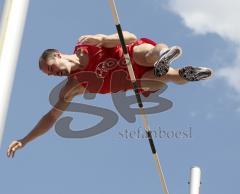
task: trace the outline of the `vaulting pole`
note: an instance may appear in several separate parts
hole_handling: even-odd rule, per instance
[[[151,131],[149,127],[148,120],[144,110],[143,105],[140,94],[139,94],[137,82],[135,76],[131,62],[130,57],[128,53],[127,49],[123,35],[122,30],[119,19],[116,7],[115,2],[114,0],[109,0],[109,2],[114,20],[119,37],[122,47],[124,55],[127,65],[128,71],[130,75],[131,82],[132,82],[135,94],[138,104],[141,115],[144,123],[144,127],[146,132],[153,155],[154,159],[156,163],[158,173],[160,177],[160,181],[163,189],[164,194],[168,194],[168,190],[165,179],[163,171],[161,166],[160,161],[158,157],[152,136]]]
[[[15,75],[15,71],[19,53],[22,37],[29,1],[30,0],[5,0],[5,4],[4,7],[1,21],[0,34],[0,74],[1,72],[0,81],[0,148],[1,144],[5,125],[5,121],[7,116],[9,102],[13,83]]]

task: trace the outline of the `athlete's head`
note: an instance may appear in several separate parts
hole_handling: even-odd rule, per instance
[[[67,64],[68,62],[69,61],[62,57],[64,55],[55,49],[46,49],[42,54],[39,59],[39,66],[40,70],[49,75],[62,76],[69,75],[69,71]]]

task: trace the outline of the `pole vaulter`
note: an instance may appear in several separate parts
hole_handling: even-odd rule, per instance
[[[71,102],[74,97],[85,93],[108,94],[120,91],[134,90],[144,126],[157,168],[164,194],[168,194],[168,190],[163,172],[153,140],[151,132],[140,95],[141,92],[145,92],[142,87],[138,88],[138,81],[143,81],[149,78],[156,81],[171,82],[178,84],[185,84],[194,81],[206,80],[212,76],[212,72],[211,68],[187,66],[180,69],[175,69],[169,66],[173,61],[181,55],[181,48],[177,46],[169,47],[164,44],[158,44],[151,40],[146,38],[139,39],[132,33],[126,31],[122,31],[117,12],[114,0],[109,0],[113,16],[118,33],[110,35],[98,34],[81,36],[74,49],[74,53],[69,54],[61,52],[59,49],[45,49],[39,58],[39,70],[46,75],[51,76],[67,76],[67,82],[62,85],[57,99],[49,111],[44,114],[30,132],[26,136],[21,139],[15,140],[8,146],[7,153],[7,157],[14,157],[15,152],[24,147],[30,142],[49,131],[55,123],[59,125],[59,119],[64,111],[66,111]],[[0,131],[2,135],[6,113],[18,55],[28,3],[29,0],[9,0],[8,8],[6,12],[6,17],[3,18],[4,23],[1,37],[0,70],[5,73],[0,77],[0,109]],[[109,79],[120,70],[130,75],[130,84],[115,82]],[[161,85],[149,85],[150,93],[160,89]],[[124,51],[115,55],[114,53],[118,52],[120,42]],[[121,66],[124,58],[127,65]],[[88,81],[87,86],[81,83]],[[149,43],[147,47],[143,46],[145,43]],[[142,48],[135,51],[133,48]]]
[[[146,114],[145,114],[143,105],[140,94],[139,94],[137,82],[135,76],[131,62],[130,57],[128,53],[127,49],[123,35],[122,30],[117,11],[116,7],[115,2],[114,0],[109,0],[109,2],[114,20],[119,37],[122,47],[124,54],[125,59],[127,64],[127,66],[130,76],[131,81],[133,85],[133,87],[138,104],[141,115],[144,123],[144,127],[146,132],[153,155],[154,159],[156,163],[158,173],[160,177],[160,181],[163,189],[164,194],[168,194],[168,190],[163,171],[161,165],[154,143]]]

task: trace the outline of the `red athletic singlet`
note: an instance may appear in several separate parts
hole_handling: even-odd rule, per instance
[[[84,82],[81,84],[86,87],[87,85],[87,90],[93,93],[99,93],[103,94],[110,93],[114,93],[120,91],[125,91],[133,88],[125,61],[121,45],[119,45],[113,48],[108,48],[92,46],[89,45],[77,44],[75,48],[74,53],[81,49],[88,54],[89,59],[89,63],[87,65],[84,70],[78,71],[68,77],[76,79],[80,82]],[[139,65],[133,60],[133,47],[145,43],[151,44],[155,47],[156,43],[146,38],[143,38],[127,46],[128,51],[130,56],[133,67],[134,73],[137,80],[140,80],[144,73],[154,68],[152,67],[147,67]],[[138,86],[140,86],[140,81],[138,81]]]

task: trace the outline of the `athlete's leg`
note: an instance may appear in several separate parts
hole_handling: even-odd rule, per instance
[[[180,56],[182,52],[180,47],[176,46],[174,46],[170,48],[168,48],[168,46],[164,44],[159,44],[155,46],[147,44],[143,44],[138,46],[134,47],[133,52],[133,57],[135,60],[139,65],[148,66],[153,66],[154,68],[154,72],[155,76],[160,77],[168,73],[171,62],[176,59]]]
[[[174,69],[170,67],[168,73],[165,75],[160,77],[156,77],[154,73],[154,69],[147,72],[142,76],[141,81],[141,86],[146,92],[147,90],[154,91],[159,89],[163,86],[162,82],[166,83],[171,82],[172,82],[176,84],[185,84],[192,81],[197,81],[209,79],[213,74],[213,70],[209,68],[203,67],[197,67],[187,66],[180,69]],[[148,81],[143,81],[146,80],[150,80],[150,82]]]
[[[160,77],[156,77],[154,73],[154,70],[151,70],[145,73],[141,79],[141,86],[144,90],[148,90],[152,91],[160,89],[163,85],[162,81],[163,82],[165,83],[172,82],[176,84],[184,84],[188,83],[188,81],[180,76],[179,74],[179,70],[178,69],[174,69],[170,67],[168,73],[165,75]],[[152,82],[146,81],[143,80],[152,80]]]
[[[133,57],[137,64],[144,66],[151,67],[153,67],[155,62],[160,59],[160,51],[163,49],[167,49],[168,47],[167,45],[163,44],[159,44],[155,46],[154,46],[150,44],[145,43],[134,47],[133,50]]]
[[[213,72],[210,68],[200,67],[194,67],[190,66],[184,67],[178,70],[178,69],[169,68],[169,63],[181,55],[181,48],[176,46],[169,48],[164,44],[159,44],[155,46],[146,43],[134,47],[133,52],[133,57],[136,63],[143,66],[154,67],[152,71],[146,73],[146,76],[149,78],[155,79],[157,76],[160,81],[169,82],[173,82],[177,84],[183,84],[189,81],[197,81],[207,79],[212,76]]]
[[[161,53],[162,52],[163,52],[169,49],[167,45],[162,43],[160,44],[158,44],[150,50],[145,54],[145,58],[148,63],[149,64],[150,64],[154,65],[156,61],[160,59]]]

